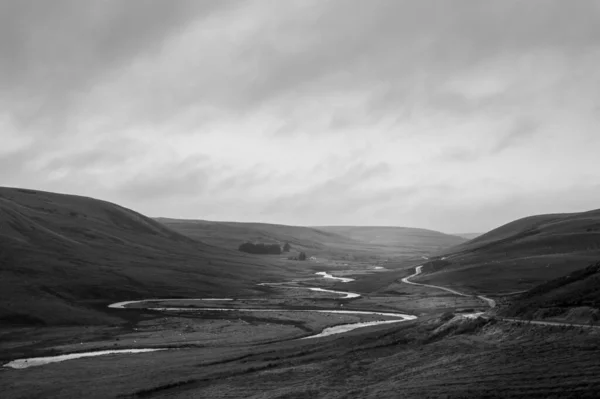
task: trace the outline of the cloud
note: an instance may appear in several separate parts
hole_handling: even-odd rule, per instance
[[[12,116],[21,128],[43,124],[46,130],[50,124],[57,128],[64,127],[69,121],[68,113],[97,83],[115,70],[128,64],[132,59],[148,53],[160,51],[162,43],[171,35],[185,29],[186,25],[219,8],[223,8],[227,2],[179,0],[174,2],[132,0],[124,2],[117,0],[82,2],[74,0],[58,0],[51,3],[37,0],[10,0],[0,5],[0,47],[3,53],[0,59],[0,87],[3,94],[0,99],[4,109],[10,109]]]
[[[510,148],[518,145],[522,143],[522,141],[533,136],[536,132],[539,126],[539,124],[531,120],[526,119],[516,120],[509,132],[498,140],[490,151],[491,154],[497,154]]]
[[[568,3],[560,0],[453,1],[363,0],[217,1],[71,1],[11,0],[0,3],[0,183],[88,195],[115,201],[153,215],[232,220],[258,220],[296,224],[395,224],[474,232],[510,216],[535,209],[535,192],[554,192],[556,208],[588,204],[591,182],[597,181],[598,118],[600,73],[600,3],[589,0]]]
[[[169,162],[151,169],[142,171],[122,182],[116,190],[127,199],[137,201],[141,200],[150,201],[160,200],[182,196],[195,196],[207,191],[208,184],[215,172],[207,161],[207,157],[197,156],[178,161]]]

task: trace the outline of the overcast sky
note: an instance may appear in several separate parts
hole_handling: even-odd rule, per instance
[[[162,1],[142,0],[0,0],[0,184],[84,195],[112,201],[151,216],[246,221],[306,225],[393,225],[429,228],[446,232],[481,232],[530,214],[600,209],[600,1],[505,0],[353,0]]]

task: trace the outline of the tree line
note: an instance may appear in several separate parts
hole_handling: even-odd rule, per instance
[[[245,242],[238,247],[238,250],[244,252],[254,254],[269,254],[278,255],[284,252],[290,252],[291,246],[287,241],[282,247],[278,244],[253,243],[249,242]],[[303,261],[307,259],[307,256],[305,252],[301,252],[296,256],[292,256],[287,259],[294,260],[298,260]]]
[[[275,244],[253,243],[247,242],[242,244],[238,248],[239,251],[245,252],[253,254],[280,254],[283,252],[289,252],[291,248],[290,244],[286,242],[282,249],[279,244]]]

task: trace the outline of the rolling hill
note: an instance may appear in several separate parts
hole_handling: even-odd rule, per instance
[[[467,291],[488,293],[492,294],[526,290],[551,279],[557,278],[590,264],[600,259],[600,210],[577,213],[538,215],[517,220],[502,226],[467,242],[438,253],[438,257],[423,267],[427,275],[416,280],[423,282],[459,288]]]
[[[0,188],[0,325],[17,324],[86,324],[119,322],[105,310],[108,303],[121,300],[155,297],[234,295],[253,292],[255,283],[264,278],[281,278],[286,270],[269,258],[253,256],[205,244],[173,231],[161,224],[136,212],[108,202],[77,196],[14,188]]]
[[[361,245],[360,242],[335,234],[306,227],[259,223],[220,222],[212,221],[160,218],[156,218],[156,220],[171,229],[187,236],[213,245],[236,250],[240,244],[247,241],[252,242],[273,243],[282,244],[289,241],[293,249],[306,252],[312,255],[316,254],[327,255],[334,253],[341,255],[349,252],[356,253],[355,248]]]
[[[577,323],[598,323],[600,319],[600,261],[585,268],[576,270],[567,275],[551,280],[515,297],[500,312],[503,316],[540,320],[548,320]]]
[[[426,229],[402,227],[384,226],[320,226],[316,229],[327,232],[342,235],[369,245],[395,249],[406,253],[429,254],[465,242],[464,238]]]
[[[310,227],[255,223],[222,222],[160,218],[155,219],[172,230],[213,245],[235,250],[244,241],[271,243],[280,243],[289,242],[293,249],[312,255],[336,259],[357,260],[368,260],[381,258],[412,257],[431,253],[465,241],[461,238],[433,231],[413,228],[392,227]]]
[[[484,233],[454,233],[451,235],[458,236],[464,238],[468,240],[471,240],[478,237],[482,235]]]

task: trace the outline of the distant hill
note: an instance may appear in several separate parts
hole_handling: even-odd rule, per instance
[[[482,235],[484,233],[453,233],[452,235],[464,238],[468,240],[469,240],[473,239]]]
[[[111,203],[90,198],[23,189],[0,187],[0,325],[15,324],[46,324],[101,323],[116,322],[115,318],[107,314],[106,305],[110,302],[141,298],[240,294],[249,291],[259,279],[284,273],[283,269],[265,259],[204,244],[172,230],[153,220],[133,211]]]
[[[236,248],[244,241],[282,244],[289,241],[293,249],[305,252],[310,255],[341,259],[365,260],[383,257],[408,257],[431,253],[465,241],[461,238],[423,229],[395,227],[310,227],[257,223],[219,222],[200,220],[191,220],[156,218],[156,220],[173,230],[190,237],[214,245],[232,249]]]
[[[200,220],[156,218],[156,220],[171,229],[194,239],[213,245],[236,250],[242,242],[255,242],[269,244],[282,244],[289,242],[293,250],[305,251],[311,254],[318,254],[329,255],[333,253],[340,255],[351,253],[356,253],[355,248],[361,245],[361,243],[339,235],[306,227],[259,223],[221,222]]]
[[[406,252],[412,252],[428,254],[465,242],[465,239],[460,237],[446,234],[436,231],[417,228],[381,226],[318,226],[316,228],[322,231],[338,234],[366,244],[392,248]]]
[[[567,275],[551,280],[515,297],[506,308],[502,309],[501,313],[505,316],[539,320],[544,319],[585,324],[589,323],[600,324],[600,261],[585,268],[576,270]]]
[[[455,287],[471,291],[497,293],[526,290],[551,279],[557,278],[590,264],[600,259],[600,210],[578,213],[538,215],[517,220],[502,226],[467,242],[438,253],[439,258],[423,268],[427,275],[417,280]]]

